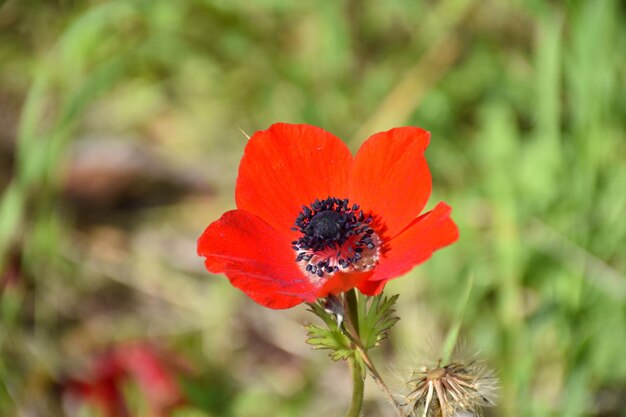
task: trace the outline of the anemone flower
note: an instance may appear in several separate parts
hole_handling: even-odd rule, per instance
[[[95,356],[87,372],[67,379],[63,385],[64,396],[67,414],[71,416],[81,415],[82,405],[90,406],[104,417],[128,417],[132,414],[125,398],[123,387],[125,383],[131,382],[137,385],[148,408],[150,417],[160,417],[169,416],[172,410],[184,401],[183,395],[177,381],[168,357],[151,345],[144,342],[129,342],[114,347]]]
[[[240,165],[235,194],[237,209],[224,213],[221,218],[209,225],[198,240],[198,254],[204,258],[208,272],[226,275],[232,284],[258,303],[269,308],[282,309],[356,288],[366,295],[379,294],[389,280],[398,277],[429,258],[434,251],[458,240],[458,229],[450,217],[451,208],[441,201],[430,211],[420,215],[431,195],[431,175],[424,156],[430,137],[429,131],[414,127],[397,128],[371,136],[353,157],[347,146],[335,136],[316,126],[278,123],[266,130],[256,132],[248,141]]]

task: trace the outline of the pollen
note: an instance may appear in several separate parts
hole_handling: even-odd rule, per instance
[[[358,204],[350,204],[349,199],[342,199],[329,197],[323,200],[316,200],[308,206],[303,206],[292,230],[301,232],[301,237],[292,242],[292,247],[297,254],[295,260],[307,274],[321,278],[339,272],[358,272],[370,270],[376,265],[379,256],[380,239],[371,226],[372,216],[365,215]]]

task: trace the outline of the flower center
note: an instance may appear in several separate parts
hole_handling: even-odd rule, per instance
[[[341,244],[345,241],[349,226],[351,225],[347,216],[339,212],[332,210],[328,210],[319,212],[312,217],[309,223],[306,227],[306,234],[311,237],[312,247],[319,249],[337,244]]]
[[[323,201],[317,200],[309,206],[304,206],[295,221],[295,226],[292,230],[298,231],[302,234],[300,238],[292,242],[292,247],[297,253],[296,260],[304,271],[321,278],[328,274],[333,274],[337,272],[360,272],[372,269],[378,260],[379,255],[380,239],[371,227],[372,217],[364,215],[358,204],[349,205],[349,199],[342,199],[329,197]]]

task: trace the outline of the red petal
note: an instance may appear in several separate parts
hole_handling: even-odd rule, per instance
[[[148,404],[154,412],[155,415],[165,415],[167,410],[182,402],[183,396],[177,384],[175,375],[171,373],[164,361],[159,355],[156,350],[146,344],[137,343],[131,344],[119,346],[117,353],[120,361],[128,371],[134,378],[145,396]]]
[[[422,129],[414,127],[403,127],[375,134],[368,139],[359,150],[355,158],[350,185],[350,199],[378,217],[387,229],[382,232],[389,238],[393,238],[419,215],[431,194],[431,176],[423,153],[429,143],[430,133]]]
[[[363,282],[357,286],[360,292],[366,295],[371,296],[380,294],[383,290],[388,280],[374,281],[368,280]]]
[[[430,257],[434,251],[455,242],[459,238],[458,228],[450,217],[451,207],[441,202],[431,211],[422,215],[396,237],[388,242],[388,250],[384,253],[369,282],[360,285],[358,289],[367,295],[374,295],[381,292],[386,282],[407,272]]]
[[[104,378],[87,381],[75,380],[65,381],[64,391],[64,395],[68,395],[71,400],[67,403],[71,406],[80,407],[75,410],[73,414],[79,415],[83,405],[90,405],[99,411],[98,414],[104,417],[127,417],[129,415],[122,391],[120,389],[121,381],[116,378]]]
[[[336,274],[326,281],[322,287],[317,291],[317,297],[326,297],[330,294],[336,295],[350,290],[353,288],[358,287],[368,280],[372,273],[371,271],[367,272],[343,273]]]
[[[298,267],[295,261],[295,254],[287,237],[283,234],[276,231],[261,219],[243,210],[234,210],[225,213],[221,218],[210,225],[198,240],[198,254],[206,258],[205,263],[207,269],[213,273],[224,273],[235,287],[240,289],[256,302],[264,306],[276,309],[289,308],[305,301],[313,301],[315,297],[315,288]]]
[[[258,216],[278,231],[293,234],[290,230],[302,206],[309,205],[315,200],[330,197],[346,198],[348,180],[352,162],[352,156],[348,148],[340,139],[320,128],[308,125],[281,124],[273,124],[268,130],[257,132],[250,138],[241,161],[236,188],[236,197],[237,207]]]

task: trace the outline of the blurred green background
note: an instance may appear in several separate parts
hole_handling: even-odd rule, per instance
[[[497,408],[487,411],[492,416],[626,416],[626,6],[618,0],[525,1],[449,0],[434,1],[138,0],[108,1],[50,0],[7,0],[0,5],[0,416],[99,416],[98,402],[70,396],[71,381],[98,378],[93,368],[107,350],[122,349],[131,341],[158,351],[151,356],[180,389],[181,405],[156,409],[138,371],[121,386],[130,416],[250,417],[344,415],[351,391],[348,367],[305,345],[303,323],[315,319],[302,307],[277,312],[258,307],[220,277],[207,274],[195,252],[195,241],[205,226],[234,205],[233,188],[246,136],[277,121],[316,124],[345,139],[354,151],[372,133],[401,125],[418,125],[434,135],[427,153],[435,189],[429,207],[442,200],[452,205],[462,238],[408,275],[387,285],[387,293],[400,293],[399,322],[384,347],[373,353],[383,372],[393,378],[392,368],[411,369],[422,365],[460,316],[468,279],[474,284],[463,318],[460,335],[469,352],[478,354],[502,381]],[[367,384],[365,416],[393,416],[376,386]]]

